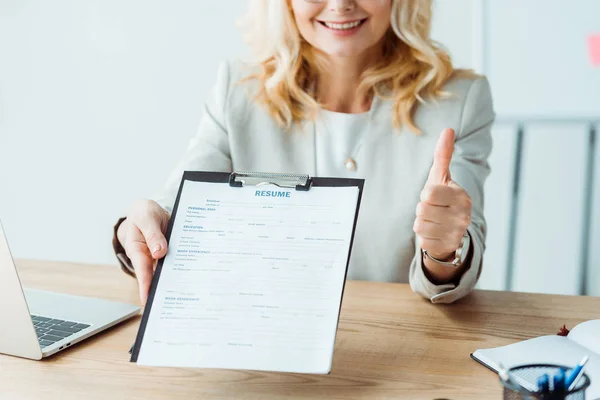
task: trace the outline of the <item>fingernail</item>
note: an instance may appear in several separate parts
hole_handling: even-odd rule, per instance
[[[155,254],[161,250],[161,245],[159,244],[155,244],[154,246],[153,244],[152,250],[151,248],[152,254]]]

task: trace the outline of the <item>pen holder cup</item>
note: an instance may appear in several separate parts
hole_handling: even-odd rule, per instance
[[[525,389],[513,388],[501,381],[504,387],[504,400],[585,400],[585,390],[589,387],[591,382],[589,377],[584,373],[578,381],[576,387],[570,391],[554,391],[552,378],[559,370],[568,371],[570,367],[546,364],[537,364],[535,365],[527,365],[515,367],[509,370],[510,375],[520,384],[528,384],[529,389],[538,389],[537,380],[539,376],[546,374],[550,377],[549,381],[549,392],[541,393],[532,392]]]

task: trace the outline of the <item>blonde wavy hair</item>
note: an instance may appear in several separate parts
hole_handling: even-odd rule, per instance
[[[296,25],[289,0],[251,0],[248,13],[241,19],[240,24],[245,33],[245,39],[253,49],[255,60],[260,67],[259,72],[246,77],[243,81],[256,80],[260,83],[256,100],[265,105],[270,114],[281,127],[286,130],[304,120],[316,118],[320,105],[314,94],[320,70],[325,69],[325,60],[302,37]],[[473,74],[469,71],[454,70],[449,54],[438,44],[430,39],[432,12],[432,0],[392,0],[391,29],[385,34],[382,60],[362,74],[358,96],[376,96],[394,100],[393,124],[397,128],[405,126],[415,133],[421,133],[412,119],[417,103],[424,103],[426,99],[445,98],[450,95],[441,88],[455,74]]]

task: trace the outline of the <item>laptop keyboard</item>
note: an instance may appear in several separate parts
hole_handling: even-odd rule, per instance
[[[89,327],[90,325],[73,321],[62,320],[49,318],[35,315],[31,315],[31,316],[41,349],[71,336],[80,331]]]

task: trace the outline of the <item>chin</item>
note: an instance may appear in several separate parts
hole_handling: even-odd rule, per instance
[[[339,57],[355,57],[365,53],[365,49],[358,49],[353,47],[343,46],[328,46],[321,50],[326,54],[330,56]]]

